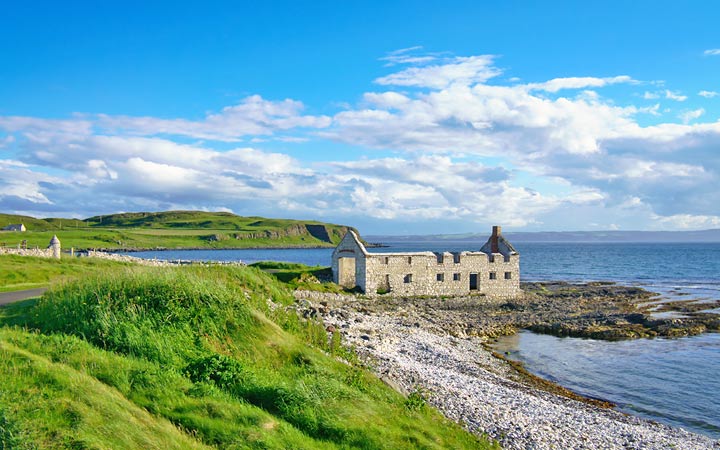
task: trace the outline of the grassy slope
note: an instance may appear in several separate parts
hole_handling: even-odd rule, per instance
[[[94,217],[84,220],[51,218],[39,219],[23,216],[0,214],[0,228],[12,223],[24,223],[29,230],[23,233],[11,232],[0,232],[0,245],[16,246],[24,239],[30,247],[46,247],[51,237],[56,233],[65,249],[73,247],[78,249],[97,248],[113,249],[122,248],[232,248],[300,246],[336,246],[348,227],[313,221],[301,221],[282,219],[268,219],[260,217],[245,217],[219,212],[215,213],[196,211],[170,211],[156,213],[127,213]],[[305,229],[305,225],[323,225],[328,232],[329,242],[313,236]]]
[[[4,380],[0,396],[0,448],[190,448],[206,446],[218,448],[487,448],[488,443],[470,435],[418,401],[408,401],[360,367],[340,361],[337,356],[352,360],[352,355],[338,346],[337,336],[330,342],[321,324],[305,322],[282,306],[293,301],[284,286],[253,267],[185,268],[121,268],[108,273],[53,287],[42,299],[0,308],[0,379]]]
[[[264,271],[294,290],[296,289],[323,292],[340,293],[348,291],[342,287],[332,282],[332,272],[330,267],[318,266],[308,266],[303,264],[271,261],[262,261],[251,264],[250,267],[254,267]]]
[[[119,269],[130,266],[125,263],[107,260],[82,258],[65,258],[59,259],[39,258],[11,255],[0,255],[0,292],[22,290],[48,286],[53,282],[61,282],[65,280],[89,276],[95,274]]]

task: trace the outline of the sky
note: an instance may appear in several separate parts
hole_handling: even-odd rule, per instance
[[[720,3],[705,1],[411,1],[209,2],[123,1],[7,2],[0,17],[0,212],[45,217],[85,217],[120,212],[183,209],[231,212],[242,215],[318,220],[355,226],[364,234],[416,234],[486,232],[495,223],[510,231],[628,230],[692,230],[720,227]]]

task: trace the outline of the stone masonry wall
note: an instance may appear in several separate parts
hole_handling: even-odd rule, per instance
[[[41,249],[37,248],[33,249],[26,249],[10,248],[0,247],[0,255],[8,254],[9,255],[32,256],[36,257],[53,258],[53,248]]]
[[[443,253],[442,257],[431,252],[421,253],[374,253],[366,258],[367,276],[364,291],[370,295],[379,292],[391,292],[398,295],[417,296],[423,295],[438,296],[454,296],[465,295],[475,292],[495,297],[511,297],[519,294],[519,256],[513,255],[506,262],[501,254],[497,254],[491,261],[487,254],[480,252]],[[477,277],[472,290],[470,284],[473,274]],[[494,279],[489,275],[494,272]]]
[[[490,255],[482,252],[439,253],[427,252],[399,253],[368,253],[355,234],[349,232],[343,239],[333,253],[332,266],[334,281],[347,287],[357,286],[368,295],[390,292],[400,296],[461,296],[473,293],[484,294],[490,297],[513,297],[521,294],[520,285],[519,256],[515,253],[505,257],[500,253]],[[354,258],[354,281],[343,269],[344,265],[342,258]],[[471,290],[471,276],[477,277]]]
[[[481,292],[492,297],[514,297],[521,294],[520,285],[520,271],[519,262],[520,256],[516,254],[505,257],[501,254],[497,253],[492,255],[489,259],[487,271],[485,278],[481,283]],[[495,279],[490,279],[490,273],[495,273]],[[506,279],[506,273],[510,277]]]

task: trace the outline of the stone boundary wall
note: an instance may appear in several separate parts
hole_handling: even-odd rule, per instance
[[[205,266],[216,265],[230,265],[245,266],[246,264],[242,262],[236,262],[232,261],[228,262],[209,262],[186,260],[172,260],[150,259],[145,259],[131,256],[105,252],[89,250],[89,251],[83,253],[79,253],[78,256],[83,257],[88,257],[97,258],[121,262],[132,263],[147,266],[164,267],[171,266],[194,265],[201,265]]]
[[[54,257],[52,248],[42,249],[38,248],[32,249],[26,249],[14,248],[0,247],[0,255],[11,255],[28,256],[48,258],[52,258]]]

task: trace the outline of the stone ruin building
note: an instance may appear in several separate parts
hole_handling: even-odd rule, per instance
[[[445,252],[430,252],[369,253],[353,230],[349,230],[334,251],[332,257],[332,269],[334,282],[347,288],[357,288],[369,295],[388,293],[404,296],[458,296],[474,294],[484,294],[491,297],[513,297],[521,295],[519,263],[520,255],[502,235],[500,226],[494,226],[490,237],[479,251]]]
[[[22,224],[10,224],[2,228],[0,231],[24,232],[27,230],[24,224],[20,223]]]

